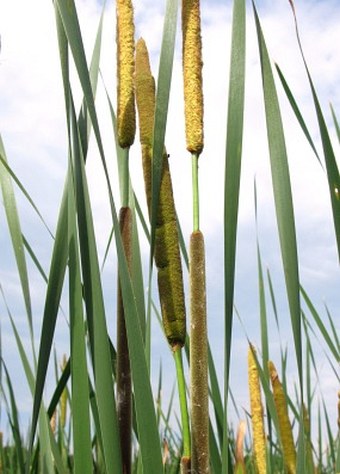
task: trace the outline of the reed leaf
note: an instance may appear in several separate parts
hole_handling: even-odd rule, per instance
[[[317,117],[325,161],[331,202],[333,214],[333,220],[335,231],[338,253],[338,257],[340,260],[340,177],[339,170],[334,151],[329,134],[326,122],[321,108],[319,99],[311,76],[303,50],[299,32],[297,18],[293,0],[290,4],[292,9],[295,25],[297,40],[310,87]]]
[[[83,312],[82,289],[79,250],[79,245],[76,230],[76,214],[73,185],[68,194],[68,218],[69,266],[70,329],[71,351],[69,369],[71,372],[72,394],[72,419],[74,446],[74,470],[75,474],[86,473],[90,474],[93,468],[92,463],[92,455],[90,417],[89,408],[90,404],[89,399],[89,389],[86,353],[85,325]]]
[[[245,44],[246,39],[245,0],[235,0],[233,6],[233,15],[232,30],[228,106],[226,141],[224,198],[224,271],[225,317],[225,332],[224,349],[225,353],[224,370],[224,413],[227,414],[227,407],[229,384],[229,378],[232,336],[235,274],[236,244],[239,192],[242,150],[245,79],[245,57],[246,53]],[[228,465],[227,446],[228,442],[227,423],[227,416],[224,416],[224,435],[222,459],[222,466],[223,472],[228,472]]]
[[[30,333],[32,348],[34,354],[33,336],[34,338],[33,329],[32,312],[29,282],[26,259],[24,249],[24,244],[21,229],[20,221],[14,191],[10,175],[8,173],[4,165],[7,161],[5,150],[1,135],[0,136],[0,154],[1,158],[0,165],[0,183],[7,220],[16,261],[27,315]]]
[[[282,122],[279,104],[271,66],[267,48],[256,9],[253,2],[261,62],[263,90],[266,117],[268,141],[270,157],[273,189],[281,250],[292,327],[299,378],[301,403],[303,399],[303,379],[302,356],[300,303],[299,290],[299,275],[295,224],[291,188],[287,156]]]

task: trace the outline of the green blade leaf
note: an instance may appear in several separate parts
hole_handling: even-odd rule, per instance
[[[292,326],[299,377],[301,394],[303,389],[302,366],[301,319],[299,289],[299,278],[296,237],[295,224],[291,188],[288,164],[283,127],[278,99],[273,75],[269,57],[263,34],[256,9],[253,2],[261,62],[262,77],[264,98],[268,141],[270,157],[273,189],[281,250]]]
[[[0,165],[0,184],[2,192],[4,205],[8,224],[20,279],[29,326],[30,334],[32,343],[33,345],[33,333],[32,314],[30,294],[29,281],[23,240],[21,230],[20,222],[12,182],[9,174],[4,164],[7,163],[6,153],[4,147],[1,135],[0,136],[0,154],[1,158]]]
[[[76,217],[74,197],[74,191],[72,188],[68,194],[69,199],[68,203],[69,257],[69,287],[71,348],[71,355],[72,405],[72,417],[74,445],[74,474],[91,473],[93,469],[92,460],[91,432],[90,425],[89,402],[89,390],[88,375],[86,357],[86,339],[83,312],[82,287],[79,254],[79,245],[76,230]]]
[[[333,219],[335,230],[339,261],[340,259],[340,175],[333,147],[330,138],[325,118],[324,117],[316,91],[303,51],[299,33],[296,14],[293,3],[291,3],[292,10],[294,18],[297,39],[303,61],[308,78],[311,90],[318,122],[326,166],[329,189],[333,215]]]
[[[224,373],[224,413],[227,414],[227,407],[229,384],[230,357],[231,353],[235,274],[237,223],[241,166],[243,129],[245,76],[245,45],[246,37],[245,0],[235,0],[233,8],[232,39],[230,66],[228,109],[226,144],[225,169],[224,208],[224,271],[225,303],[225,333],[224,348],[225,352]],[[223,439],[222,468],[223,472],[229,472],[227,446],[228,435],[227,430],[227,416],[224,416]]]

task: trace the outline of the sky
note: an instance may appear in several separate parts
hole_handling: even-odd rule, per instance
[[[67,140],[62,87],[52,2],[15,0],[0,4],[0,130],[9,163],[30,194],[50,228],[54,231],[67,167]],[[292,388],[297,378],[274,210],[261,83],[259,56],[252,7],[247,3],[247,42],[245,120],[237,250],[235,302],[242,324],[235,315],[232,353],[231,386],[242,416],[249,405],[247,388],[245,383],[246,369],[247,335],[258,348],[260,343],[253,185],[256,177],[258,199],[258,229],[264,267],[270,270],[277,300],[281,331],[278,337],[267,291],[271,357],[279,365],[280,340],[289,353],[289,383]],[[201,227],[206,239],[207,294],[209,335],[222,389],[223,369],[223,190],[232,5],[230,1],[202,0],[203,78],[205,114],[205,147],[199,160],[200,177]],[[296,222],[301,281],[321,315],[326,316],[325,303],[336,322],[339,311],[339,270],[326,176],[307,143],[277,80],[289,161]],[[340,89],[339,82],[340,4],[335,0],[295,2],[303,48],[326,118],[337,157],[340,152],[329,108],[330,101],[336,112],[340,114]],[[287,0],[267,1],[258,2],[260,19],[272,61],[279,64],[296,98],[319,151],[321,146],[312,99],[301,57],[298,50],[291,10]],[[166,138],[177,210],[187,243],[191,230],[191,161],[185,146],[183,96],[181,68],[181,35],[178,27]],[[27,324],[4,212],[0,206],[0,283],[24,341],[28,344]],[[96,147],[92,139],[87,166],[100,262],[103,257],[110,227],[107,193]],[[136,40],[143,35],[149,49],[153,73],[157,76],[165,3],[152,0],[135,1]],[[16,194],[23,231],[47,273],[52,246],[50,237],[17,188]],[[113,103],[116,99],[115,26],[114,2],[107,2],[102,43],[101,73]],[[104,88],[100,82],[96,102],[112,182],[117,190],[117,174],[112,130]],[[0,298],[0,318],[3,356],[18,387],[23,376],[5,306]],[[93,46],[102,6],[94,0],[76,1],[86,51],[89,58]],[[319,384],[331,413],[335,413],[338,386],[323,353],[324,345],[318,338],[315,348],[322,371]],[[30,261],[29,268],[37,345],[44,302],[44,284]],[[137,134],[130,160],[131,179],[144,211],[146,207]],[[174,381],[170,354],[166,354],[164,337],[154,324],[154,377],[158,376],[160,358]],[[113,256],[103,272],[104,292],[108,307],[112,306],[115,281],[115,265]],[[56,333],[56,348],[59,359],[68,349],[68,331],[65,317],[60,315]],[[27,420],[31,407],[31,396],[24,388],[18,400],[21,416]],[[81,104],[82,95],[74,70],[71,70],[77,107]],[[147,262],[148,250],[145,241],[141,235],[143,257]],[[113,311],[108,311],[109,325],[113,326]],[[115,196],[118,207],[118,191]]]

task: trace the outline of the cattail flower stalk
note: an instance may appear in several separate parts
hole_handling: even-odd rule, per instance
[[[117,374],[116,378],[117,386],[117,410],[123,469],[124,474],[129,474],[131,471],[131,451],[132,435],[131,431],[132,409],[132,399],[131,374],[125,318],[125,314],[120,284],[118,275],[117,316]],[[121,207],[119,216],[120,230],[122,238],[123,246],[129,270],[131,272],[132,260],[132,210],[128,207]]]
[[[158,285],[164,331],[175,358],[182,423],[183,439],[183,454],[181,462],[182,473],[189,472],[190,462],[190,434],[184,375],[182,359],[182,348],[185,344],[186,332],[186,320],[182,268],[180,254],[176,214],[173,195],[171,178],[167,154],[164,149],[159,200],[159,205],[156,218],[155,241],[155,252],[154,256],[157,269]],[[139,122],[140,139],[142,150],[142,161],[146,195],[149,213],[151,217],[152,159],[152,150],[155,104],[155,82],[151,72],[148,53],[144,39],[139,39],[136,46],[136,93]]]
[[[178,345],[184,346],[186,334],[185,319],[185,309],[183,281],[177,226],[177,219],[174,202],[171,178],[167,154],[164,151],[159,200],[159,206],[156,219],[155,242],[155,261],[158,272],[158,284],[160,297],[162,317],[164,329],[169,344],[173,347]],[[143,170],[148,209],[151,216],[152,157],[152,144],[155,104],[155,85],[151,72],[148,54],[144,40],[140,39],[137,43],[136,52],[136,93],[139,118],[140,137],[142,149]]]
[[[248,352],[248,370],[249,390],[250,396],[251,416],[253,436],[253,447],[255,462],[259,474],[266,474],[266,442],[264,426],[264,415],[261,395],[261,391],[258,370],[257,364],[255,358],[255,351],[254,347],[250,346]]]
[[[190,239],[190,362],[191,429],[192,437],[192,472],[203,474],[210,472],[209,457],[208,363],[208,353],[206,307],[205,264],[204,238],[200,229],[199,208],[198,159],[203,149],[203,100],[202,77],[202,49],[200,15],[200,0],[182,0],[182,37],[183,71],[185,114],[186,143],[187,149],[191,154],[192,160],[193,217],[193,230]]]
[[[283,387],[279,379],[277,371],[273,362],[269,361],[268,364],[269,371],[273,392],[274,400],[276,408],[278,419],[281,442],[284,460],[288,474],[296,474],[296,453],[291,425],[289,420],[286,397]]]
[[[131,272],[132,264],[132,213],[129,207],[129,150],[134,141],[136,128],[134,83],[135,77],[135,50],[133,8],[131,0],[116,0],[116,14],[117,70],[117,132],[119,146],[125,150],[122,171],[123,178],[122,199],[122,206],[119,217],[123,246],[129,270]],[[131,474],[131,452],[132,438],[131,415],[132,399],[131,376],[128,344],[125,321],[125,314],[120,285],[118,277],[117,315],[117,400],[118,424],[121,448],[123,474]]]

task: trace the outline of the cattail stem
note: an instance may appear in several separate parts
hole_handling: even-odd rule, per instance
[[[122,168],[122,208],[127,207],[128,207],[129,203],[129,152],[130,148],[128,147],[123,149],[124,152]]]
[[[199,193],[198,170],[198,156],[195,152],[192,155],[192,179],[193,201],[193,231],[198,231],[200,223],[199,222]]]
[[[132,414],[132,401],[131,374],[126,327],[125,322],[125,314],[120,283],[118,280],[117,315],[117,407],[119,431],[121,448],[123,472],[126,474],[131,474],[131,455],[132,433],[131,424]],[[132,213],[130,207],[122,207],[120,211],[119,220],[124,250],[129,270],[131,270],[132,260]]]
[[[190,357],[190,368],[191,372],[190,383],[191,404],[192,462],[192,472],[199,474],[205,474],[210,472],[209,459],[209,421],[208,398],[208,355],[207,336],[206,303],[205,262],[205,255],[203,234],[199,231],[196,231],[191,234],[190,243],[190,304],[191,308]]]
[[[175,361],[178,386],[178,388],[182,427],[183,451],[182,456],[183,463],[190,468],[191,446],[190,432],[189,421],[189,417],[187,403],[186,391],[185,376],[183,368],[182,351],[182,347],[179,345],[172,347]]]

